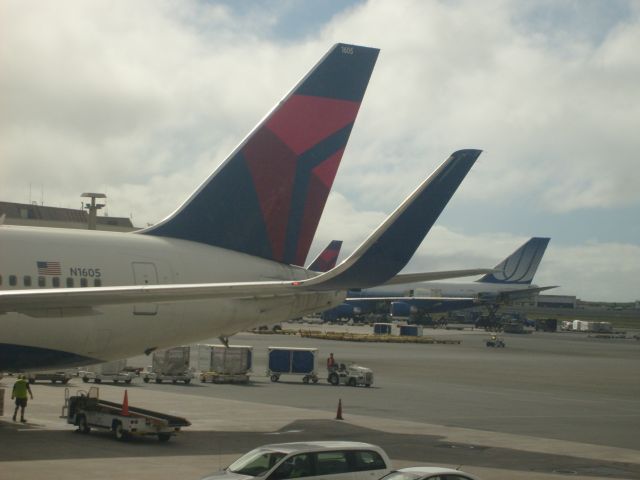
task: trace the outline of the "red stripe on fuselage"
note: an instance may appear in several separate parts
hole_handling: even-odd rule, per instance
[[[298,155],[304,152],[340,129],[355,121],[360,104],[356,102],[319,97],[295,95],[288,99],[272,117],[267,121],[267,127],[271,130]]]

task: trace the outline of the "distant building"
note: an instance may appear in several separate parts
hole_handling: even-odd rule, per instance
[[[541,308],[569,308],[573,309],[576,308],[577,302],[576,296],[564,295],[538,295],[536,298],[536,302],[535,306]]]
[[[35,204],[25,204],[0,201],[0,216],[5,215],[4,224],[11,225],[83,229],[88,229],[88,215],[85,210],[43,206]],[[97,230],[120,231],[124,232],[136,230],[129,218],[121,217],[97,216]]]

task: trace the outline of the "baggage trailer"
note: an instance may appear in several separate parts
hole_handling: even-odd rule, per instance
[[[152,371],[143,376],[143,380],[146,384],[150,382],[161,383],[165,381],[170,381],[175,384],[181,382],[188,385],[194,377],[194,375],[190,368],[190,364],[191,346],[179,346],[154,352],[152,359]]]
[[[65,392],[65,405],[62,410],[66,412],[67,423],[78,426],[78,430],[82,433],[87,434],[94,428],[104,429],[112,431],[117,439],[123,441],[134,436],[157,436],[159,441],[166,442],[182,428],[190,425],[189,421],[183,418],[136,407],[129,407],[126,394],[124,404],[99,399],[99,387],[91,387],[88,393],[80,392],[74,396],[69,396],[68,387]]]
[[[27,377],[30,384],[33,384],[37,381],[49,381],[53,383],[59,382],[63,384],[67,384],[72,376],[69,372],[63,371],[59,371],[57,372],[34,372],[28,373]]]
[[[314,383],[318,383],[317,367],[316,369],[318,349],[312,348],[268,347],[268,365],[267,374],[272,382],[277,382],[282,374],[302,376],[303,383],[308,384],[310,380]]]
[[[132,372],[125,371],[127,360],[123,359],[109,362],[106,362],[88,367],[84,370],[80,371],[79,374],[84,382],[87,383],[91,381],[97,384],[107,381],[115,383],[123,382],[128,384],[132,382],[136,375]]]
[[[203,383],[209,382],[216,383],[247,383],[251,372],[252,362],[252,346],[234,346],[210,345],[211,348],[208,365],[201,364],[202,370],[199,380]]]

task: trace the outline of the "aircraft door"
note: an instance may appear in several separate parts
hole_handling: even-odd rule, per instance
[[[137,285],[153,285],[158,284],[158,273],[155,264],[148,262],[133,262],[132,266],[134,278],[134,283]],[[154,303],[146,303],[142,304],[135,304],[133,313],[137,315],[156,315],[158,310],[158,305]]]

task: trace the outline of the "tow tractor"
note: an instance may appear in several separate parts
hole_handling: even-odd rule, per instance
[[[335,386],[339,385],[360,386],[370,387],[373,383],[373,372],[371,369],[352,363],[348,364],[340,363],[340,364],[330,368],[327,380],[330,383]]]
[[[145,436],[154,435],[162,442],[166,442],[182,428],[191,425],[189,421],[183,418],[140,408],[128,406],[128,399],[126,390],[122,404],[99,399],[99,387],[91,387],[88,393],[80,391],[75,395],[69,396],[69,388],[65,388],[65,402],[62,412],[68,423],[78,426],[78,431],[87,435],[94,427],[113,431],[117,440],[126,440],[133,436]]]
[[[490,339],[486,340],[486,347],[500,348],[504,348],[506,345],[504,341],[500,338],[494,335],[490,338]]]

